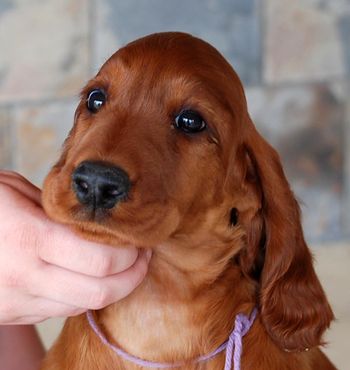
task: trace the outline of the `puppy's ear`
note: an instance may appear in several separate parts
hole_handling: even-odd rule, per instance
[[[301,350],[321,344],[321,336],[334,317],[313,267],[311,254],[305,242],[301,225],[300,210],[284,174],[278,154],[259,134],[249,118],[247,129],[248,133],[245,139],[246,150],[255,170],[257,179],[261,192],[261,205],[260,216],[263,220],[262,242],[260,248],[265,247],[265,258],[260,277],[260,304],[262,320],[269,334],[280,347],[289,350]],[[253,254],[257,255],[256,250]]]

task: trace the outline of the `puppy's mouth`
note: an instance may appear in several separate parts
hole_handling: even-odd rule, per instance
[[[112,217],[110,210],[88,210],[83,207],[77,206],[75,211],[72,211],[69,218],[67,218],[65,223],[71,227],[76,232],[84,238],[97,242],[105,243],[119,247],[125,247],[132,246],[140,248],[149,247],[143,244],[140,239],[134,236],[134,233],[129,231],[125,232],[122,227],[118,227],[118,225]]]
[[[61,176],[54,172],[48,177],[44,187],[44,206],[48,214],[55,220],[68,225],[74,229],[78,234],[91,240],[119,246],[130,245],[149,248],[162,243],[170,237],[178,227],[181,217],[180,211],[171,197],[163,196],[151,191],[146,182],[142,183],[136,177],[131,180],[125,170],[105,162],[84,161],[72,170],[61,172]]]
[[[72,208],[70,213],[72,218],[80,223],[91,223],[91,222],[102,225],[108,224],[109,219],[112,217],[112,210],[109,209],[97,208],[93,206],[86,206],[78,204]]]
[[[130,199],[124,200],[111,209],[82,204],[75,199],[69,206],[61,208],[60,217],[59,221],[63,222],[71,227],[79,234],[84,237],[98,242],[102,242],[118,246],[127,246],[132,245],[141,248],[149,248],[163,241],[167,238],[175,226],[171,225],[171,230],[167,230],[166,226],[169,225],[168,218],[173,212],[162,209],[161,205],[153,202],[143,205],[138,202],[134,203],[131,196]]]

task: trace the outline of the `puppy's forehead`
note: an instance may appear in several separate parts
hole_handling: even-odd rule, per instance
[[[231,113],[238,114],[247,110],[243,88],[239,78],[231,66],[225,59],[213,46],[202,40],[185,33],[170,32],[150,35],[135,41],[118,50],[103,66],[97,76],[89,83],[84,92],[97,86],[105,88],[111,100],[118,99],[118,109],[128,109],[132,107],[135,112],[144,109],[156,109],[160,106],[166,110],[170,109],[177,110],[188,107],[201,111],[201,104],[205,103],[212,110],[219,105]]]
[[[130,43],[118,51],[114,56],[121,61],[127,66],[131,67],[135,65],[138,66],[158,68],[159,71],[172,67],[174,68],[179,67],[178,72],[190,69],[194,72],[203,68],[206,68],[211,65],[214,66],[220,64],[225,61],[215,48],[202,40],[185,33],[180,33],[170,32],[168,33],[160,33],[147,36]]]
[[[224,58],[213,46],[202,40],[185,33],[173,32],[167,32],[150,35],[135,41],[118,50],[106,63],[100,71],[107,74],[113,78],[117,72],[120,75],[126,75],[128,79],[139,79],[144,81],[161,82],[163,78],[164,81],[169,82],[183,78],[189,81],[203,82],[208,86],[212,85],[213,88],[225,88],[225,84],[231,83],[240,85],[239,79],[229,64]]]

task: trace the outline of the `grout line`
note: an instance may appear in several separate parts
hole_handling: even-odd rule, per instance
[[[18,167],[18,152],[19,154],[18,145],[17,125],[17,121],[15,117],[15,111],[14,107],[8,107],[9,117],[10,123],[11,121],[9,132],[10,136],[11,146],[13,149],[11,152],[11,161],[10,159],[11,164],[10,165],[12,170],[16,170]]]
[[[348,101],[345,107],[345,111],[344,113],[345,117],[344,128],[344,136],[343,140],[344,150],[344,165],[343,169],[344,173],[343,184],[344,188],[343,193],[343,200],[341,208],[341,231],[346,238],[350,236],[349,224],[350,226],[350,163],[350,101]],[[346,92],[350,94],[350,86],[347,86]]]
[[[46,98],[30,99],[19,99],[13,102],[7,102],[9,101],[1,102],[0,103],[0,108],[9,109],[17,108],[20,106],[31,106],[48,104],[61,103],[70,103],[75,101],[78,102],[79,100],[79,94],[77,93],[76,95],[67,97],[50,97]]]
[[[259,86],[263,86],[264,84],[264,69],[265,65],[264,54],[264,50],[266,34],[265,23],[265,14],[264,10],[266,6],[265,1],[266,0],[261,0],[263,1],[257,1],[255,6],[258,18],[259,35],[260,40],[259,53],[260,57],[259,58],[259,66],[260,70],[259,77]]]
[[[95,4],[97,3],[93,0],[88,0],[88,49],[89,47],[88,56],[89,60],[88,65],[88,70],[89,76],[92,76],[94,72],[94,66],[96,61],[95,48],[95,39],[94,35],[96,30],[96,9],[97,11]]]
[[[245,89],[252,89],[257,88],[269,90],[278,89],[292,88],[303,87],[307,87],[315,85],[319,85],[323,84],[330,85],[340,83],[345,84],[350,82],[350,75],[343,76],[338,76],[331,79],[314,79],[298,81],[286,81],[274,83],[263,81],[259,84],[251,84],[253,85],[243,83]]]

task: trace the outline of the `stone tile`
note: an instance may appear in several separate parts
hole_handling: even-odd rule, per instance
[[[152,33],[164,31],[179,31],[188,32],[204,39],[211,43],[221,51],[230,61],[246,84],[256,84],[260,79],[260,30],[258,6],[258,0],[225,0],[221,1],[209,0],[179,0],[175,1],[165,0],[102,0],[95,4],[94,14],[96,14],[96,30],[94,40],[94,47],[96,51],[94,65],[97,70],[106,59],[122,45],[139,37]]]
[[[57,338],[63,327],[64,321],[66,321],[62,318],[53,318],[46,320],[36,325],[36,327],[38,331],[42,341],[44,345],[47,350],[51,347]]]
[[[0,4],[0,15],[1,17],[1,13],[2,13],[9,10],[14,7],[14,2],[11,0],[2,0]]]
[[[338,22],[339,36],[342,43],[343,44],[344,62],[348,76],[350,76],[350,46],[349,48],[350,40],[350,14],[344,14],[340,15]]]
[[[61,147],[69,131],[73,125],[74,111],[77,103],[72,101],[70,102],[58,102],[44,105],[36,104],[16,108],[15,113],[16,135],[17,139],[16,158],[15,169],[38,185],[41,186],[43,180],[51,167],[59,157]]]
[[[267,0],[265,10],[265,26],[264,65],[264,80],[270,83],[276,83],[288,81],[321,80],[344,76],[349,70],[349,34],[345,35],[349,28],[350,10],[350,2],[346,0],[329,1],[325,0],[307,0],[295,1]]]
[[[0,169],[11,169],[12,165],[13,146],[11,126],[11,119],[9,110],[4,108],[0,108]]]
[[[347,85],[347,89],[346,94],[348,98],[347,101],[345,113],[346,115],[346,122],[344,135],[345,155],[345,164],[344,169],[345,167],[344,186],[344,197],[342,205],[342,224],[343,228],[346,232],[346,236],[350,239],[350,227],[349,229],[350,221],[350,211],[349,213],[350,207],[350,80]]]
[[[281,155],[288,177],[297,196],[301,202],[304,218],[304,228],[307,238],[312,241],[333,240],[344,236],[341,219],[344,190],[343,182],[344,172],[345,143],[343,139],[348,118],[345,112],[347,97],[345,84],[315,84],[304,86],[284,87],[265,89],[247,89],[247,96],[252,117],[261,133],[274,145]]]
[[[69,0],[48,0],[44,1],[36,0],[8,0],[1,2],[0,13],[0,47],[1,51],[0,66],[0,101],[12,102],[19,99],[24,100],[41,98],[70,96],[77,93],[86,79],[89,66],[88,33],[88,0],[77,0],[73,2]]]

